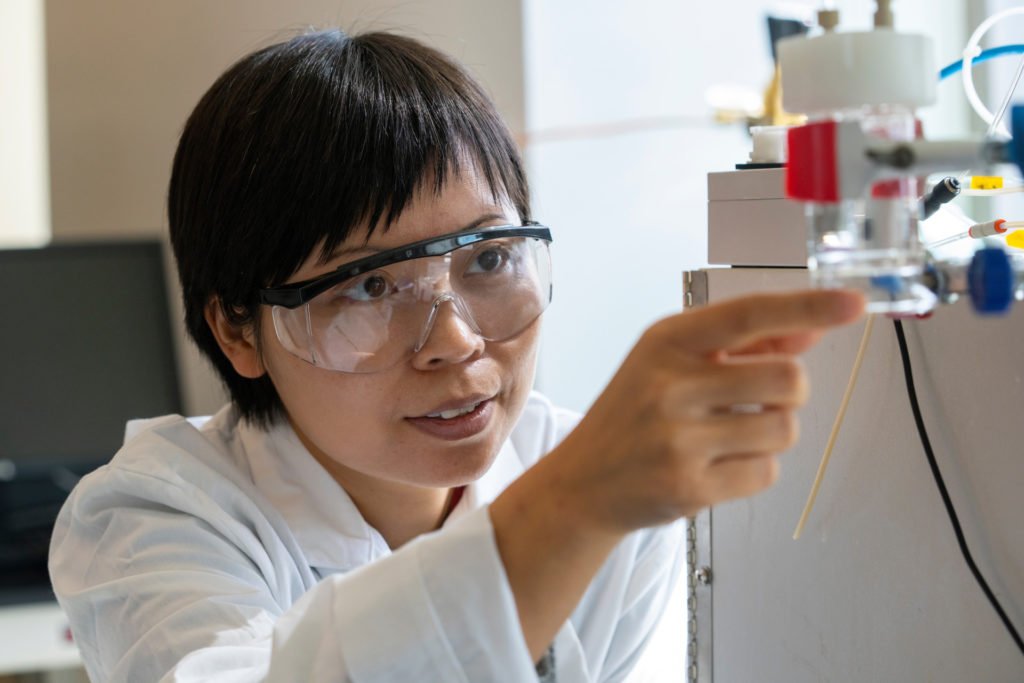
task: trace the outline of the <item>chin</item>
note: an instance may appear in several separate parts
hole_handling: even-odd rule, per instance
[[[424,477],[424,484],[428,486],[449,488],[455,486],[462,486],[470,484],[482,477],[490,468],[493,464],[502,445],[487,443],[464,448],[453,449],[446,453],[439,455],[436,467]]]

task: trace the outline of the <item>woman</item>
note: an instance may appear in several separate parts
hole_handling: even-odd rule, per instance
[[[796,439],[794,411],[806,399],[807,383],[795,358],[827,327],[858,318],[863,302],[853,294],[816,292],[750,298],[667,318],[649,329],[583,420],[531,392],[541,314],[551,297],[550,232],[532,221],[522,164],[510,135],[481,88],[450,59],[410,39],[376,32],[351,38],[335,31],[306,35],[252,54],[229,69],[204,96],[184,128],[169,190],[169,219],[190,334],[227,384],[232,402],[199,428],[175,415],[147,422],[103,468],[79,484],[59,517],[51,548],[51,577],[92,679],[99,681],[561,681],[616,681],[625,678],[650,634],[670,590],[679,548],[679,519],[717,501],[755,493],[775,479],[776,455]],[[764,406],[760,412],[730,410],[738,404]]]

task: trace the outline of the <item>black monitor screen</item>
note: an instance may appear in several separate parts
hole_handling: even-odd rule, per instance
[[[108,460],[122,444],[127,419],[182,412],[173,346],[161,248],[157,241],[53,246],[36,249],[0,250],[0,291],[3,300],[0,328],[0,565],[10,578],[15,567],[38,568],[40,545],[45,545],[54,514],[78,476]]]

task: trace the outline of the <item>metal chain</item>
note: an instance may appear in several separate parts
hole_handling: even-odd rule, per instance
[[[697,566],[697,534],[695,517],[687,518],[686,527],[686,564],[687,586],[687,657],[688,661],[687,672],[687,683],[697,683],[698,678],[697,657],[697,611],[696,596],[698,567]]]

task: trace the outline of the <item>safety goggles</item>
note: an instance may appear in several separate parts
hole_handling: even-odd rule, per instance
[[[442,306],[447,303],[477,336],[489,341],[503,341],[518,335],[539,317],[551,300],[550,230],[533,223],[521,226],[501,226],[454,233],[406,245],[348,263],[321,277],[260,291],[260,302],[271,306],[276,337],[288,352],[318,367],[350,373],[368,373],[384,371],[422,349]]]

